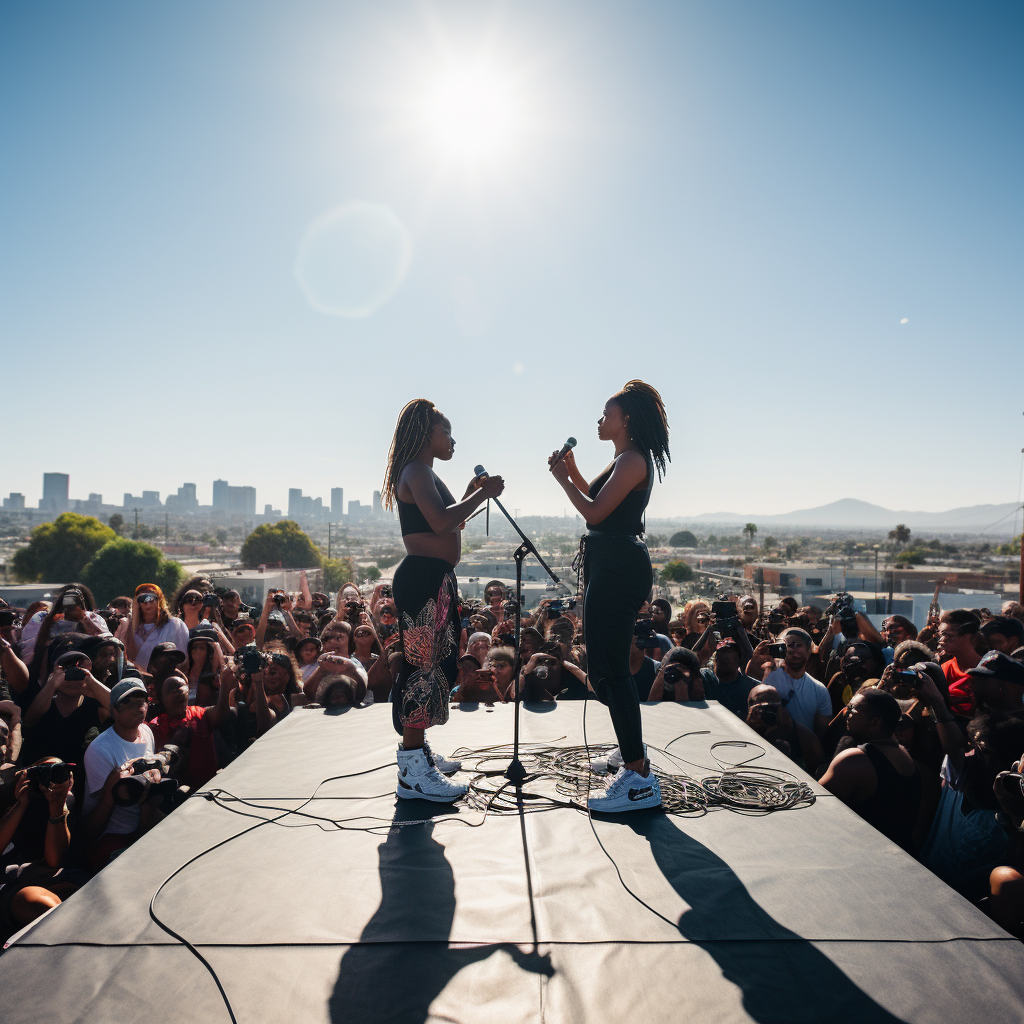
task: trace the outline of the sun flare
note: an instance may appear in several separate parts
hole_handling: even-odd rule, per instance
[[[511,79],[494,66],[482,65],[448,69],[424,95],[421,108],[422,126],[431,143],[446,158],[471,163],[486,162],[508,155],[515,147],[522,120],[521,99]]]

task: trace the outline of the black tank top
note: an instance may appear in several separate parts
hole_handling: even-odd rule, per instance
[[[620,503],[601,523],[595,524],[586,523],[590,532],[634,536],[641,536],[645,531],[643,516],[651,495],[653,486],[654,468],[651,460],[647,458],[647,485],[645,490],[633,490],[627,493]],[[588,497],[593,500],[610,477],[614,467],[614,461],[612,466],[596,478],[588,490]]]
[[[409,534],[434,532],[416,502],[404,502],[396,495],[402,537]],[[445,505],[450,506],[456,503],[454,497],[440,478],[431,471],[436,487]]]
[[[910,776],[901,775],[886,756],[870,742],[858,746],[869,757],[877,776],[876,792],[869,799],[850,805],[862,818],[906,851],[911,853],[911,836],[918,817],[922,792],[922,782],[919,769],[915,764],[915,772]]]

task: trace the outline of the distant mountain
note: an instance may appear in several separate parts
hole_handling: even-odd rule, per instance
[[[755,522],[762,528],[769,525],[839,527],[870,529],[875,528],[891,529],[899,523],[905,524],[912,530],[971,532],[992,529],[993,535],[1009,534],[1013,524],[1013,513],[1017,507],[1014,503],[990,504],[962,507],[940,512],[920,512],[889,509],[852,498],[846,498],[819,507],[772,515],[738,514],[727,512],[707,513],[685,520],[700,523],[738,523]]]

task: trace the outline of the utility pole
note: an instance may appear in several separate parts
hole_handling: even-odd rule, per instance
[[[165,542],[169,542],[169,514],[165,513]]]
[[[328,559],[332,558],[331,557],[331,527],[332,525],[329,520],[328,524]]]
[[[874,582],[875,604],[875,611],[877,614],[878,590],[878,565],[879,545],[875,544],[874,547],[875,565],[874,570]]]
[[[139,508],[135,507],[137,508],[133,508],[134,516],[135,520],[134,535],[133,534],[134,539],[138,539],[139,525],[138,520]]]

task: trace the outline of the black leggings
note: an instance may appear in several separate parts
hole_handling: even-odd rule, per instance
[[[641,540],[631,536],[590,532],[587,536],[584,565],[585,583],[583,620],[589,679],[600,701],[608,707],[623,761],[628,764],[644,757],[638,693],[629,668],[629,658],[637,612],[649,596],[653,585],[653,573],[647,547]]]

